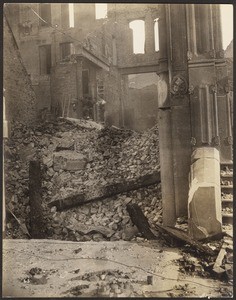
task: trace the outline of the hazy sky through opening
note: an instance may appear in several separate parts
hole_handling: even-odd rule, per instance
[[[96,19],[106,18],[107,14],[107,4],[105,3],[96,3],[95,6],[96,15]]]
[[[222,31],[223,49],[225,50],[233,38],[233,5],[223,4],[221,6],[221,15]]]
[[[69,3],[69,25],[70,27],[74,27],[74,4],[73,3]]]

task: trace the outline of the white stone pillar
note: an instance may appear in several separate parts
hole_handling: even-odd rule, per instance
[[[190,175],[190,186],[188,204],[188,212],[189,234],[191,237],[198,240],[216,235],[222,232],[221,196],[220,177],[220,164],[219,151],[213,147],[200,147],[193,151]]]

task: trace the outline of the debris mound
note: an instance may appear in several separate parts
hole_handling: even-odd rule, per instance
[[[125,191],[113,196],[64,211],[59,212],[55,207],[49,207],[49,203],[54,200],[82,193],[94,198],[105,187],[120,184],[125,181],[135,181],[159,171],[158,125],[143,133],[138,133],[130,130],[118,128],[114,126],[106,127],[91,121],[67,119],[60,118],[56,121],[49,121],[32,128],[18,122],[13,123],[11,130],[11,135],[4,145],[4,156],[6,203],[9,208],[20,221],[29,229],[30,225],[29,218],[30,211],[29,200],[29,162],[33,160],[39,160],[42,168],[42,189],[43,209],[48,238],[83,241],[88,240],[115,240],[124,239],[129,240],[137,236],[137,230],[130,219],[126,207],[127,203],[137,203],[143,210],[150,223],[162,222],[162,211],[160,187],[160,182],[144,187],[129,191]],[[7,214],[7,230],[9,238],[27,238],[12,215]],[[77,230],[79,222],[89,227],[84,232]],[[112,234],[105,234],[101,227],[112,229]]]

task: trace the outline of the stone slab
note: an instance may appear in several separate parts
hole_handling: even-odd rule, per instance
[[[68,151],[64,150],[66,151],[54,152],[53,155],[53,167],[55,171],[65,170],[68,171],[75,171],[80,170],[85,168],[86,162],[86,158],[85,156],[74,151]]]

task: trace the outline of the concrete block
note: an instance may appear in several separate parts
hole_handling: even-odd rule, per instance
[[[53,155],[53,167],[55,171],[64,170],[70,171],[74,171],[84,169],[84,168],[86,164],[86,157],[83,155],[73,151],[62,151],[58,152],[55,152]]]

